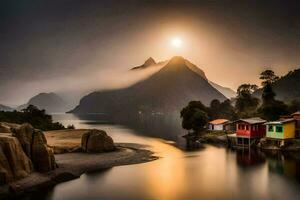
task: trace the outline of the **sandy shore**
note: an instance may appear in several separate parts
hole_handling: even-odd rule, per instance
[[[12,183],[8,186],[0,187],[0,196],[7,198],[13,196],[35,191],[43,187],[47,187],[52,186],[58,183],[74,179],[80,177],[83,173],[96,171],[116,166],[134,164],[152,161],[157,159],[152,152],[146,149],[144,145],[129,143],[116,143],[117,150],[113,152],[92,154],[80,153],[82,152],[74,153],[68,153],[56,154],[55,157],[58,168],[48,173],[38,173],[36,172],[25,178]],[[58,148],[64,148],[72,149],[80,146],[81,136],[86,130],[66,130],[62,131],[53,131],[45,133],[49,145]]]

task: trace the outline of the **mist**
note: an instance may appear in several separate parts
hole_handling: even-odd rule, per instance
[[[22,84],[22,82],[17,82],[12,85],[13,89],[11,93],[7,93],[6,96],[9,96],[9,99],[13,98],[16,101],[9,101],[5,104],[14,107],[25,103],[32,97],[39,93],[46,92],[54,92],[61,96],[68,103],[67,107],[71,108],[78,105],[80,98],[92,92],[96,91],[116,89],[128,87],[132,85],[137,82],[147,78],[160,69],[162,65],[155,65],[154,67],[150,66],[146,69],[140,70],[130,70],[129,67],[126,71],[122,68],[114,68],[110,69],[104,68],[94,72],[87,71],[87,72],[75,75],[57,78],[49,79],[41,81],[40,80],[27,82],[26,84]]]
[[[150,74],[135,75],[127,74],[128,69],[143,63],[150,55],[157,61],[169,59],[173,56],[180,55],[192,62],[204,71],[208,79],[220,85],[236,89],[241,83],[251,83],[260,84],[259,73],[267,68],[273,69],[279,76],[299,67],[300,33],[298,3],[293,1],[286,2],[274,0],[270,2],[254,1],[180,1],[176,0],[164,1],[139,1],[135,0],[125,1],[99,1],[85,0],[37,1],[31,0],[24,2],[11,0],[1,1],[0,10],[0,44],[0,104],[17,105],[24,103],[31,97],[40,92],[55,92],[71,100],[73,104],[77,104],[80,98],[92,91],[106,89],[125,87]],[[183,45],[181,49],[175,49],[170,46],[171,37],[182,37]]]

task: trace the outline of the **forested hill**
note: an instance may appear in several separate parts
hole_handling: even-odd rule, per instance
[[[286,75],[282,77],[278,80],[272,85],[274,90],[276,94],[276,98],[284,101],[289,102],[296,99],[299,100],[300,100],[300,69],[295,69],[297,70],[291,71]],[[255,96],[261,96],[261,88],[254,93]]]

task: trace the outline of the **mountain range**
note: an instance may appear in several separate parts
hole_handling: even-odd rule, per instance
[[[212,99],[218,99],[221,101],[235,97],[236,93],[231,89],[219,85],[209,80],[201,69],[186,59],[178,56],[166,61],[157,62],[151,57],[145,61],[142,65],[131,68],[129,72],[146,70],[151,69],[151,75],[147,78],[136,83],[128,87],[120,89],[115,89],[93,92],[81,99],[79,105],[69,112],[77,113],[127,113],[131,111],[138,112],[142,111],[163,112],[178,111],[191,100],[199,100],[208,105]],[[272,85],[277,99],[289,102],[296,99],[300,101],[300,90],[299,86],[300,80],[300,69],[297,69],[282,77]],[[52,92],[48,93],[41,93],[33,97],[26,103],[16,108],[16,110],[21,110],[31,104],[36,106],[40,109],[45,109],[47,113],[65,112],[71,107],[60,96]],[[0,111],[13,111],[14,108],[0,104]],[[260,98],[262,90],[259,89],[253,94]]]
[[[75,113],[113,113],[124,114],[126,115],[131,112],[144,112],[166,113],[181,110],[190,100],[199,100],[207,105],[214,99],[222,100],[228,99],[210,84],[202,70],[184,58],[177,56],[168,61],[164,61],[165,63],[159,70],[144,80],[138,82],[131,86],[126,88],[103,91],[94,92],[82,98],[78,106],[70,112]],[[142,65],[134,68],[131,70],[140,70],[158,64],[152,59],[148,60]]]

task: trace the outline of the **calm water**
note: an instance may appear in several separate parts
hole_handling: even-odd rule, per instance
[[[97,128],[106,130],[113,138],[117,142],[133,142],[151,145],[151,148],[161,159],[148,163],[133,165],[115,167],[101,172],[82,175],[79,179],[74,180],[60,184],[51,189],[34,194],[31,198],[36,199],[72,200],[85,199],[117,200],[119,199],[132,200],[136,199],[141,200],[182,200],[205,199],[276,199],[280,200],[287,199],[300,199],[300,162],[291,157],[282,155],[268,156],[259,152],[237,152],[208,145],[199,151],[187,152],[176,147],[166,140],[158,139],[148,136],[151,135],[157,136],[156,132],[151,134],[151,125],[147,125],[148,129],[144,133],[142,125],[138,130],[119,125],[108,124],[105,120],[91,118],[88,120],[83,120],[69,115],[67,119],[66,116],[55,116],[55,118],[65,124],[73,124],[78,128]],[[179,141],[178,132],[174,132],[173,138],[178,142]],[[172,131],[165,134],[172,135]],[[177,145],[182,146],[180,142]],[[153,127],[153,131],[157,130]]]

